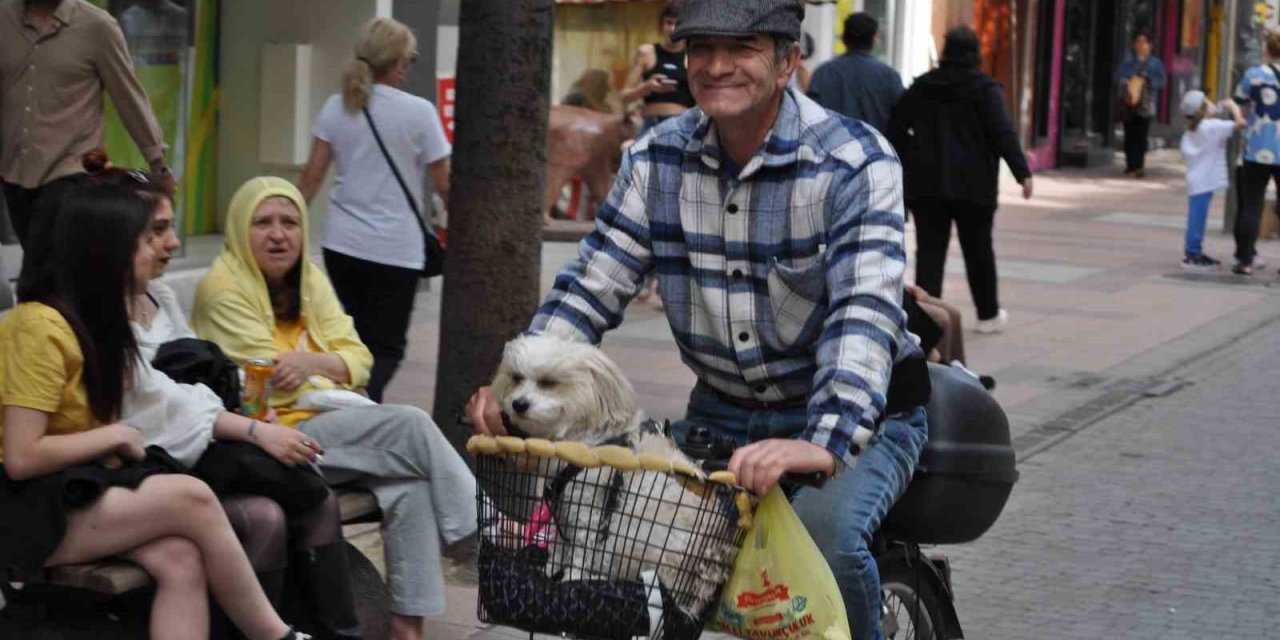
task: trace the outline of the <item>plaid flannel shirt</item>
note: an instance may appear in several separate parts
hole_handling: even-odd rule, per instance
[[[918,340],[908,333],[902,303],[905,264],[902,168],[890,144],[870,127],[827,111],[806,97],[788,90],[765,146],[734,176],[724,165],[713,124],[697,107],[662,124],[628,148],[609,197],[598,213],[596,229],[581,242],[579,256],[563,268],[529,329],[598,344],[604,332],[621,324],[624,308],[655,269],[665,310],[684,362],[709,386],[728,396],[766,403],[808,397],[808,425],[802,436],[850,464],[875,435],[884,409],[892,364],[919,354]]]

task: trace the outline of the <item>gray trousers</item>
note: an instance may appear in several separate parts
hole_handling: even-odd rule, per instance
[[[409,616],[439,615],[446,610],[441,548],[471,534],[477,528],[476,483],[473,474],[427,413],[415,407],[400,405],[369,406],[322,413],[298,425],[299,430],[318,441],[326,450],[320,466],[330,484],[352,484],[369,489],[375,496],[383,514],[382,529],[387,575],[394,613]]]

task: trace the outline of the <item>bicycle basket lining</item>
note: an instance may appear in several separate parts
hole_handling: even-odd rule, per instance
[[[695,469],[651,459],[630,460],[618,447],[587,448],[579,444],[476,436],[467,445],[476,458],[478,512],[480,533],[478,617],[481,621],[515,627],[526,631],[607,640],[644,636],[674,639],[697,638],[710,616],[749,522],[751,504],[741,490],[716,478],[706,479]]]

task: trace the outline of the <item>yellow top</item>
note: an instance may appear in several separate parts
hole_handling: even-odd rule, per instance
[[[305,330],[305,323],[299,319],[294,321],[280,320],[276,321],[273,333],[273,338],[278,352],[302,351],[315,353],[321,351]],[[282,407],[277,410],[278,423],[294,428],[299,423],[313,417],[318,412],[312,411]],[[337,386],[326,379],[321,379],[311,383],[320,386],[328,386],[332,388]]]
[[[236,192],[229,207],[225,230],[223,250],[197,288],[191,323],[198,337],[217,343],[227,356],[242,365],[250,359],[274,359],[282,350],[276,340],[276,321],[265,280],[252,254],[249,242],[250,225],[253,213],[265,199],[277,196],[291,199],[300,212],[302,223],[301,323],[316,351],[338,355],[347,366],[350,382],[344,387],[354,389],[367,385],[373,356],[355,332],[353,320],[345,313],[329,280],[310,260],[307,244],[308,224],[306,203],[294,185],[280,178],[252,178]],[[295,404],[302,393],[325,386],[309,382],[293,392],[273,391],[269,403],[279,413]]]
[[[84,359],[76,337],[65,319],[54,308],[38,303],[22,303],[0,320],[0,405],[29,408],[50,414],[46,434],[63,435],[84,431],[97,425],[88,405],[87,393],[82,382]],[[0,412],[0,462],[3,462],[3,412]]]

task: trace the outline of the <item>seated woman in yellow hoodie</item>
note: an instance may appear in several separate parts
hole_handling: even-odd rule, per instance
[[[275,361],[270,402],[282,423],[296,428],[321,445],[325,453],[319,464],[331,484],[353,483],[373,491],[383,512],[383,533],[388,579],[392,596],[393,638],[421,638],[423,616],[443,613],[445,600],[440,548],[468,536],[476,529],[475,478],[426,412],[411,406],[377,405],[350,392],[366,383],[373,359],[340,304],[329,280],[307,256],[307,217],[304,197],[293,185],[277,177],[252,178],[235,193],[228,213],[223,251],[197,289],[191,325],[199,337],[217,342],[228,356],[242,364],[253,358]]]

